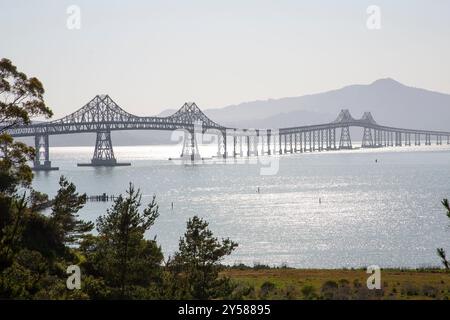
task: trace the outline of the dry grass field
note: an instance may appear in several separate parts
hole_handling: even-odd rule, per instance
[[[382,286],[380,290],[368,290],[366,283],[369,276],[364,269],[352,270],[304,270],[283,268],[279,269],[244,269],[232,268],[221,273],[231,278],[239,284],[237,291],[246,299],[446,299],[450,299],[450,273],[440,270],[425,269],[421,270],[409,270],[393,269],[381,271],[381,282]]]

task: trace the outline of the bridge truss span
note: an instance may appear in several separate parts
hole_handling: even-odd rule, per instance
[[[350,128],[358,127],[363,129],[362,148],[398,147],[424,144],[431,145],[433,139],[438,145],[445,143],[450,144],[450,132],[396,128],[378,124],[370,112],[365,112],[360,119],[355,119],[348,110],[342,110],[335,121],[323,124],[274,129],[241,129],[225,127],[208,118],[194,102],[186,103],[172,115],[165,117],[145,117],[133,115],[124,110],[107,95],[97,95],[83,107],[71,114],[57,120],[12,128],[6,131],[14,137],[23,137],[34,136],[36,153],[34,167],[38,170],[52,170],[49,154],[49,136],[54,135],[82,133],[97,133],[94,155],[89,166],[107,166],[124,165],[117,162],[114,155],[110,131],[135,130],[163,130],[167,131],[184,130],[184,140],[181,158],[192,161],[200,159],[197,137],[206,133],[217,135],[218,152],[216,157],[225,158],[230,156],[237,157],[336,150],[353,148]]]

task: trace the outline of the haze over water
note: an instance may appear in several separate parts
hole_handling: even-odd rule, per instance
[[[448,249],[449,224],[441,204],[442,199],[450,196],[450,146],[426,146],[288,155],[280,157],[278,174],[271,176],[260,176],[261,165],[252,164],[216,163],[208,162],[192,166],[178,165],[166,159],[179,156],[180,147],[164,146],[115,147],[115,154],[119,162],[133,162],[131,167],[101,168],[77,168],[76,163],[90,161],[93,149],[89,147],[72,147],[50,148],[52,164],[60,167],[60,171],[36,173],[33,184],[36,189],[52,196],[57,192],[59,176],[63,174],[76,184],[79,191],[90,195],[123,193],[131,181],[143,192],[143,207],[156,195],[160,210],[160,216],[148,237],[157,236],[166,257],[177,249],[179,239],[184,233],[187,220],[195,214],[206,218],[217,237],[229,237],[240,244],[238,248],[225,262],[229,264],[242,263],[250,265],[262,263],[278,266],[285,262],[289,267],[316,268],[360,267],[374,264],[383,267],[419,267],[440,264],[435,248],[442,247]],[[88,202],[79,214],[82,218],[93,221],[113,203]],[[206,146],[200,149],[203,156],[211,155],[217,150]]]

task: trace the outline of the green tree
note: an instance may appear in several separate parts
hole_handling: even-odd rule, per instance
[[[168,268],[173,276],[172,281],[178,284],[179,289],[185,294],[184,298],[193,299],[211,299],[228,297],[232,292],[234,287],[229,278],[219,277],[219,272],[223,269],[220,263],[224,257],[230,255],[238,245],[234,242],[227,238],[220,241],[214,237],[212,232],[208,227],[208,223],[195,215],[194,217],[187,222],[187,229],[184,237],[180,239],[179,246],[179,250],[168,263]]]
[[[75,295],[65,290],[65,271],[63,266],[68,262],[63,259],[68,250],[58,239],[58,231],[51,219],[40,213],[36,206],[40,206],[49,199],[44,195],[33,191],[31,185],[33,174],[27,162],[34,158],[35,150],[21,142],[17,142],[8,134],[8,130],[20,125],[30,124],[33,117],[42,117],[47,118],[52,116],[51,110],[45,105],[43,97],[44,90],[41,82],[35,78],[29,78],[21,72],[7,59],[0,59],[0,66],[0,299],[64,298]],[[29,199],[25,198],[27,192],[31,193]]]
[[[156,240],[144,240],[144,235],[154,224],[159,215],[155,197],[141,213],[139,209],[141,205],[141,193],[130,184],[125,196],[120,195],[116,200],[112,208],[107,211],[106,215],[99,217],[97,223],[98,237],[90,237],[81,243],[81,249],[87,257],[87,261],[84,267],[89,274],[102,278],[110,289],[114,298],[128,299],[133,298],[151,298],[150,288],[160,281],[161,264],[163,259],[161,248],[157,245]]]
[[[32,180],[32,174],[31,170],[27,164],[27,161],[33,159],[35,154],[34,149],[19,142],[15,142],[7,132],[7,130],[20,125],[30,124],[32,118],[41,116],[48,118],[52,116],[52,111],[46,106],[43,96],[45,91],[41,82],[35,77],[28,78],[25,74],[21,72],[14,66],[10,60],[4,58],[0,60],[0,172],[0,193],[7,193],[10,195],[16,192],[17,186],[24,186],[29,187]]]
[[[10,60],[4,58],[0,60],[0,123],[3,124],[1,130],[3,131],[16,126],[30,124],[32,117],[41,116],[52,117],[52,112],[45,104],[43,96],[45,91],[41,82],[35,77],[28,78],[25,74],[21,72],[14,66]]]
[[[447,260],[446,253],[444,249],[442,248],[438,248],[437,251],[438,255],[441,259],[444,266],[446,270],[450,270],[450,261]],[[448,200],[449,199],[444,199],[442,202],[443,205],[447,211],[447,215],[450,219],[450,204]]]
[[[17,70],[10,60],[1,58],[0,63],[0,267],[5,267],[10,263],[19,239],[22,228],[24,217],[27,212],[27,208],[24,195],[17,195],[18,187],[29,188],[33,177],[31,169],[26,162],[33,159],[35,153],[34,149],[14,140],[6,131],[19,125],[30,124],[32,117],[38,116],[51,117],[53,112],[45,105],[43,97],[44,89],[41,82],[36,78],[29,78],[23,73]]]
[[[94,225],[92,222],[88,222],[78,219],[78,211],[83,208],[86,202],[86,194],[79,195],[76,191],[76,187],[73,183],[69,183],[65,177],[61,175],[59,183],[60,187],[53,201],[51,216],[51,221],[57,225],[61,242],[71,245],[78,244],[80,239],[87,233],[94,229]]]

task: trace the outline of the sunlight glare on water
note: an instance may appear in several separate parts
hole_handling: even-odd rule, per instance
[[[50,148],[52,165],[60,167],[59,171],[36,173],[34,187],[52,196],[57,192],[59,175],[64,175],[76,184],[79,191],[93,196],[104,193],[117,195],[124,192],[130,181],[142,190],[144,204],[155,194],[160,207],[160,217],[148,237],[156,235],[167,257],[177,249],[179,239],[184,233],[186,221],[195,214],[207,219],[213,232],[219,237],[229,237],[240,244],[238,248],[225,262],[230,264],[239,263],[251,264],[262,263],[279,266],[283,263],[293,267],[314,268],[360,267],[374,264],[384,267],[413,267],[440,265],[435,248],[442,247],[449,249],[449,223],[441,204],[442,199],[450,196],[450,150],[449,146],[411,147],[288,155],[280,157],[279,173],[272,176],[260,176],[260,166],[253,164],[216,163],[210,162],[193,166],[177,165],[166,159],[179,156],[180,148],[173,146],[139,146],[135,147],[115,147],[115,154],[119,162],[131,162],[133,166],[110,168],[78,168],[75,163],[90,161],[93,147],[72,147]],[[82,218],[94,221],[113,203],[90,203],[79,213]],[[204,146],[199,148],[203,156],[213,156],[217,149]]]

